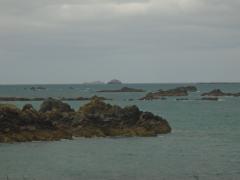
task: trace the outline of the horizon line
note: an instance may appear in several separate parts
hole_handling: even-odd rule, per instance
[[[203,82],[123,82],[120,84],[117,85],[126,84],[236,84],[240,83],[240,82],[234,81],[230,82],[232,81],[225,82],[227,81],[217,81],[207,82],[201,81]],[[0,83],[0,86],[9,85],[112,85],[113,84],[108,84],[103,82],[102,84],[101,83],[97,84],[96,82],[96,84],[89,82],[83,82],[81,83],[4,83]]]

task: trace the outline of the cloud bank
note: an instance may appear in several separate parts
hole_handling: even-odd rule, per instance
[[[38,1],[34,0],[0,0],[0,83],[76,83],[100,79],[105,80],[113,78],[118,78],[130,82],[182,82],[187,81],[191,82],[198,81],[240,81],[239,75],[240,61],[240,20],[240,1],[236,0],[129,0],[47,0]]]

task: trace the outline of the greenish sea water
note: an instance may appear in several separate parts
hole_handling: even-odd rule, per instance
[[[108,103],[124,106],[134,104],[138,105],[141,110],[150,111],[162,116],[168,120],[173,129],[173,133],[156,137],[141,138],[137,137],[131,138],[79,138],[72,140],[65,140],[54,142],[36,142],[5,144],[0,144],[0,179],[31,179],[40,180],[44,179],[77,180],[156,180],[240,180],[240,97],[221,97],[219,101],[205,101],[197,100],[202,92],[207,92],[213,89],[219,88],[227,92],[240,92],[240,84],[193,84],[198,87],[199,91],[195,93],[190,93],[188,101],[176,101],[176,98],[172,97],[166,100],[146,101],[139,101],[138,98],[143,96],[146,93],[96,93],[97,90],[106,89],[116,89],[126,86],[136,88],[140,88],[150,91],[173,88],[185,84],[128,84],[126,85],[42,85],[48,89],[36,91],[29,90],[30,85],[0,86],[0,96],[49,97],[72,97],[81,96],[88,97],[95,94],[114,99]],[[68,102],[73,108],[77,109],[86,102],[73,102]],[[11,102],[21,107],[25,102]],[[37,109],[41,102],[32,102]],[[128,101],[131,97],[134,101]]]

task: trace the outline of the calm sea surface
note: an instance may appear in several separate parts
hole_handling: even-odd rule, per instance
[[[81,96],[88,97],[96,94],[113,99],[110,103],[122,106],[136,104],[141,110],[153,112],[167,119],[174,130],[171,134],[148,138],[94,138],[90,139],[80,138],[73,140],[64,140],[56,142],[37,142],[6,144],[0,144],[0,179],[29,179],[40,180],[44,179],[59,180],[156,180],[240,180],[240,97],[224,97],[217,101],[201,101],[196,99],[200,98],[200,94],[214,89],[219,88],[227,92],[240,92],[240,84],[193,84],[198,87],[199,91],[195,93],[190,93],[188,101],[176,101],[176,98],[172,97],[166,100],[146,101],[139,101],[138,99],[147,93],[96,93],[97,90],[108,89],[116,89],[126,86],[136,88],[140,88],[150,91],[173,88],[185,84],[128,84],[126,85],[42,85],[48,89],[35,91],[30,90],[31,85],[0,86],[0,96],[39,97],[74,97]],[[86,102],[73,102],[68,102],[73,108],[77,109]],[[41,102],[30,102],[38,109]],[[26,102],[11,102],[20,107]],[[128,99],[135,99],[129,102]]]

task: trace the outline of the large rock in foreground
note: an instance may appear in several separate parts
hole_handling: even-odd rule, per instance
[[[83,106],[76,112],[72,111],[69,105],[56,100],[50,99],[42,104],[40,111],[35,110],[30,104],[24,106],[22,110],[15,107],[4,106],[0,106],[0,142],[12,142],[40,140],[49,140],[70,139],[74,136],[79,137],[90,137],[123,136],[154,136],[171,132],[171,128],[166,120],[149,112],[143,112],[139,110],[137,106],[129,106],[124,108],[114,105],[107,104],[98,98],[93,98],[90,102]]]
[[[86,135],[84,129],[97,129],[98,131],[94,136],[155,136],[159,134],[163,134],[171,132],[171,128],[166,120],[158,116],[156,116],[149,112],[143,112],[139,110],[137,106],[130,106],[123,108],[118,106],[114,106],[110,105],[98,100],[99,99],[95,99],[91,101],[91,102],[80,108],[79,113],[82,118],[82,122],[81,123],[82,127],[78,130],[77,134],[80,133],[80,136],[90,136],[92,134]]]

